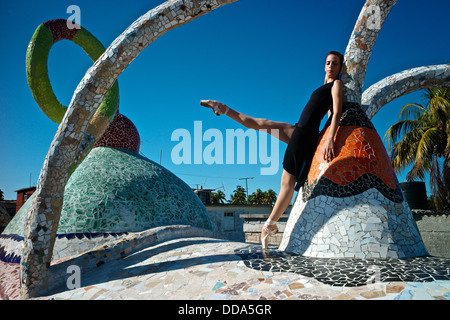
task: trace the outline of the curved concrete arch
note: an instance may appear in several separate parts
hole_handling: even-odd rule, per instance
[[[346,49],[344,54],[345,60],[345,67],[342,73],[342,80],[345,86],[344,94],[348,102],[353,102],[360,103],[362,90],[366,73],[367,66],[378,35],[389,13],[398,0],[367,0],[362,9],[355,25]]]
[[[362,99],[361,104],[367,115],[370,119],[385,105],[397,98],[406,94],[425,89],[441,86],[450,86],[450,64],[440,64],[442,65],[424,66],[403,71],[387,77],[370,86],[362,95]]]
[[[51,259],[63,201],[64,188],[68,180],[70,165],[81,148],[85,148],[89,142],[84,141],[86,130],[90,121],[113,83],[131,62],[151,43],[156,39],[167,32],[213,10],[238,0],[169,0],[144,14],[128,27],[106,50],[88,71],[77,87],[68,108],[51,144],[42,168],[38,182],[35,197],[25,223],[25,230],[23,258],[21,262],[21,297],[26,298],[39,295],[46,287],[48,279]],[[104,131],[98,133],[98,139],[103,135]]]

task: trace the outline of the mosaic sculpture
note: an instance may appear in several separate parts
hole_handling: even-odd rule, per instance
[[[63,19],[54,19],[46,22],[38,26],[29,44],[26,57],[26,67],[28,83],[34,98],[41,110],[55,123],[60,124],[68,108],[60,103],[53,91],[48,74],[47,63],[50,50],[55,43],[63,39],[69,40],[81,47],[94,62],[104,53],[105,49],[98,39],[94,37],[91,33],[81,26],[71,29],[67,28],[67,22]],[[85,135],[85,143],[83,143],[79,153],[73,162],[70,169],[71,174],[75,168],[89,152],[93,142],[97,140],[105,130],[117,111],[119,104],[119,90],[117,80],[113,85],[100,104],[100,95],[92,96],[94,105],[98,106],[97,111],[89,123]]]
[[[376,38],[388,14],[397,0],[376,0],[366,2],[357,21],[345,53],[345,69],[342,79],[345,85],[343,111],[335,143],[338,155],[331,163],[325,162],[320,151],[330,123],[325,124],[308,176],[299,193],[292,209],[279,249],[312,257],[337,258],[401,258],[428,255],[410,209],[403,196],[385,148],[370,119],[383,106],[394,99],[407,93],[436,86],[450,85],[450,65],[424,67],[407,70],[378,82],[362,93],[363,85],[367,66]],[[369,22],[377,22],[375,26]]]
[[[211,1],[168,1],[151,10],[137,20],[116,39],[96,61],[86,74],[76,89],[70,104],[66,111],[48,152],[38,181],[36,193],[30,206],[25,225],[23,255],[21,261],[21,296],[25,298],[38,295],[45,289],[50,273],[50,266],[63,203],[64,190],[76,157],[82,158],[85,154],[84,150],[89,150],[95,141],[90,135],[86,135],[87,129],[91,124],[100,105],[106,98],[108,92],[120,74],[137,56],[144,49],[157,38],[172,29],[226,4],[234,2],[233,0],[215,0]],[[96,125],[95,138],[100,139],[106,129],[106,126]],[[108,121],[99,121],[103,123]]]
[[[69,178],[64,191],[64,200],[57,232],[52,261],[73,256],[133,233],[164,225],[188,225],[208,230],[213,229],[205,206],[186,184],[166,169],[137,153],[139,149],[139,135],[135,126],[129,119],[118,112],[100,140],[93,146],[92,150]],[[24,236],[24,222],[34,197],[34,194],[18,212],[0,236],[0,260],[9,263],[20,263],[22,253],[21,249]]]
[[[74,165],[74,158],[82,159],[104,132],[109,114],[98,114],[99,105],[107,98],[107,94],[120,74],[136,57],[139,53],[158,37],[172,29],[226,4],[234,2],[236,0],[225,0],[181,1],[171,0],[151,10],[137,20],[107,48],[88,71],[76,90],[52,142],[39,179],[36,192],[27,215],[24,236],[24,249],[21,261],[21,295],[25,298],[38,295],[45,289],[49,276],[50,263],[52,256],[63,203],[64,189]],[[368,16],[367,9],[371,5],[380,8],[383,22],[395,1],[368,1],[362,11],[346,54],[347,73],[345,78],[347,103],[345,109],[360,111],[362,85],[366,67],[378,30],[369,30],[363,25]],[[373,227],[379,222],[369,217],[366,222]],[[98,126],[91,123],[96,116],[100,118]],[[393,177],[386,175],[380,180],[384,183]],[[94,132],[89,134],[88,127],[94,126]],[[375,151],[379,143],[372,141],[373,147]],[[359,145],[353,143],[356,149],[361,150]],[[330,196],[325,196],[325,201],[329,201]],[[324,211],[328,215],[329,210],[325,207]],[[295,217],[290,222],[295,225]],[[360,201],[356,198],[351,204]],[[348,197],[340,198],[345,202]],[[366,108],[371,108],[374,102]],[[340,168],[341,174],[345,169]],[[359,141],[364,144],[365,139]],[[380,159],[385,159],[381,154]]]

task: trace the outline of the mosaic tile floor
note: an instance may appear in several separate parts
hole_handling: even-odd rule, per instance
[[[312,258],[299,255],[293,255],[279,251],[274,251],[268,254],[263,254],[259,252],[252,253],[245,249],[238,251],[238,255],[242,257],[248,267],[259,270],[278,272],[293,272],[304,276],[311,277],[325,284],[333,286],[339,286],[354,287],[366,285],[370,282],[397,282],[401,281],[412,282],[432,282],[438,280],[445,280],[450,281],[450,259],[434,257],[420,257],[404,259],[338,259]]]
[[[291,255],[271,249],[264,257],[258,245],[226,241],[205,237],[191,237],[171,240],[152,245],[131,254],[122,259],[110,261],[91,271],[81,275],[81,287],[72,291],[63,286],[52,294],[38,299],[103,300],[117,299],[217,300],[316,300],[320,299],[346,300],[350,299],[361,300],[373,299],[390,300],[450,300],[450,259],[428,257],[400,260],[317,259]]]

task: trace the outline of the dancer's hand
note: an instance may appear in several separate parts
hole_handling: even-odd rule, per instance
[[[334,143],[333,139],[327,139],[327,140],[324,145],[323,150],[323,159],[328,162],[330,162],[335,158],[334,149]]]

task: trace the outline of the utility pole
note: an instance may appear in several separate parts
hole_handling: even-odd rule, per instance
[[[254,179],[254,177],[247,177],[245,178],[239,178],[239,180],[245,180],[246,182],[246,192],[247,194],[246,201],[248,205],[248,185],[247,180],[250,179]]]

